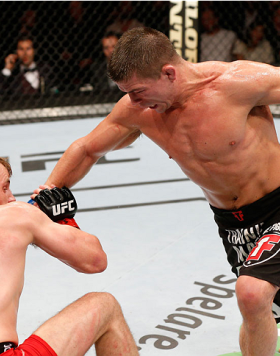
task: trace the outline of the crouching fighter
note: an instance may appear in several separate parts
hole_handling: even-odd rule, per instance
[[[104,271],[107,266],[107,258],[97,237],[68,225],[77,226],[73,218],[77,206],[74,198],[68,188],[44,190],[35,198],[40,209],[24,202],[16,202],[10,188],[11,167],[4,159],[0,158],[0,274],[1,278],[0,297],[0,354],[5,352],[5,356],[83,356],[94,343],[97,355],[138,355],[137,348],[124,318],[119,304],[111,294],[105,293],[88,293],[70,305],[41,325],[32,335],[19,345],[18,337],[16,329],[19,300],[23,288],[26,251],[29,244],[33,244],[78,271],[84,273],[98,273]],[[55,223],[52,219],[60,223]]]

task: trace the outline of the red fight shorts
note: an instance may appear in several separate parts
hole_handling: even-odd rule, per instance
[[[32,335],[27,339],[15,349],[11,349],[5,352],[4,351],[5,356],[57,356],[57,355],[51,347],[42,339],[38,336],[36,335]]]

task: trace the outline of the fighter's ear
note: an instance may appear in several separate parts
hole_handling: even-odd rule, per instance
[[[176,70],[174,66],[169,64],[167,64],[162,67],[162,74],[167,76],[170,81],[174,81],[176,78]]]

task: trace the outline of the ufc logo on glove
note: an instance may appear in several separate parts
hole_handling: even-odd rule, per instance
[[[74,200],[72,200],[67,202],[66,202],[52,206],[53,216],[57,216],[61,214],[64,214],[67,209],[70,212],[75,210],[76,208]],[[72,205],[73,203],[73,207]]]
[[[74,227],[79,228],[79,227],[73,218],[77,210],[77,204],[75,199],[71,191],[66,187],[59,188],[55,187],[56,188],[41,190],[35,198],[35,200],[41,210],[52,220],[61,224],[66,225],[70,225]]]

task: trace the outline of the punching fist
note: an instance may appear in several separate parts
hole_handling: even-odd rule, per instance
[[[75,199],[73,195],[70,190],[66,187],[59,188],[55,187],[54,188],[41,190],[38,195],[34,198],[40,209],[52,220],[61,224],[72,225],[70,226],[78,227],[78,226],[73,218],[77,210],[77,204]]]

